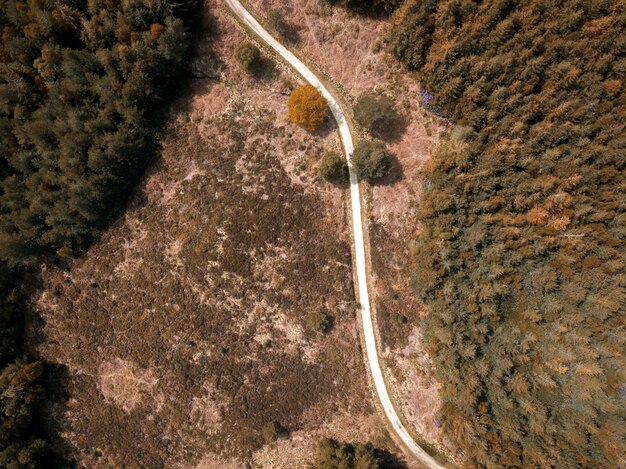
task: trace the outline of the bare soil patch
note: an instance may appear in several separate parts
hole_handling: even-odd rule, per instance
[[[133,196],[126,214],[82,257],[65,270],[49,268],[41,272],[41,288],[31,301],[44,321],[39,351],[47,360],[67,365],[70,376],[66,436],[73,446],[80,467],[122,467],[278,467],[284,445],[291,445],[290,456],[304,465],[312,456],[311,448],[321,436],[347,436],[357,422],[360,432],[389,447],[383,428],[373,412],[356,327],[347,216],[343,192],[318,179],[315,168],[324,152],[338,144],[335,133],[312,135],[287,123],[285,91],[297,85],[292,76],[277,73],[258,81],[246,77],[234,66],[234,46],[245,37],[214,2],[208,2],[210,46],[200,42],[194,66],[197,75],[218,76],[219,80],[196,80],[189,95],[175,107],[161,143],[162,151]],[[317,308],[327,308],[336,318],[332,331],[326,336],[305,334],[301,323],[304,313]],[[260,428],[275,419],[288,429],[295,439],[264,446]],[[202,56],[210,49],[219,54],[220,60]]]

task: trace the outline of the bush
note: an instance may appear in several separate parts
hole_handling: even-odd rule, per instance
[[[385,460],[378,456],[376,449],[369,443],[365,444],[359,443],[354,444],[338,442],[332,439],[325,438],[319,442],[315,461],[314,465],[315,469],[350,469],[354,468],[365,469],[377,469],[385,467]]]
[[[317,310],[309,313],[305,316],[304,323],[306,329],[312,332],[325,333],[329,331],[332,327],[334,322],[334,317],[324,310]]]
[[[41,424],[38,418],[41,413],[41,407],[42,401],[45,396],[43,388],[40,383],[40,378],[43,372],[43,362],[28,363],[25,359],[19,359],[4,367],[0,372],[0,428],[0,467],[41,467],[42,461],[48,451],[48,443],[37,436],[38,428]]]
[[[320,176],[329,182],[336,183],[341,183],[347,181],[348,171],[348,167],[344,158],[337,153],[332,152],[325,155],[320,165],[319,170]]]
[[[253,44],[249,42],[241,42],[238,46],[235,53],[235,57],[242,69],[249,73],[254,73],[260,68],[261,60],[261,54],[259,49]]]
[[[283,14],[277,9],[272,9],[268,14],[267,19],[268,23],[272,29],[282,37],[284,38],[288,35],[289,27],[284,18]]]
[[[291,95],[288,101],[288,112],[289,118],[292,122],[305,128],[310,131],[315,131],[324,121],[328,113],[328,105],[325,99],[319,91],[311,85],[307,84],[296,89]]]
[[[398,118],[393,101],[386,96],[382,95],[378,96],[370,92],[359,97],[357,103],[354,108],[354,116],[357,122],[375,135],[379,137],[389,131],[390,127]]]
[[[369,12],[383,12],[390,13],[401,4],[401,0],[325,0],[325,2],[331,5],[338,5],[346,8],[360,14],[366,14]]]
[[[357,176],[370,182],[380,178],[387,173],[391,165],[388,153],[383,142],[361,141],[356,146],[351,158]]]

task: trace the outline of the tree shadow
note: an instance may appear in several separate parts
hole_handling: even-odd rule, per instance
[[[275,62],[271,58],[262,57],[258,69],[253,73],[253,77],[258,80],[265,83],[277,81],[276,80],[280,77],[281,73],[277,67]]]
[[[43,374],[40,381],[45,393],[45,397],[34,424],[37,429],[50,444],[50,450],[46,456],[47,467],[64,468],[73,468],[77,466],[73,458],[74,448],[68,440],[64,439],[61,435],[69,433],[71,426],[66,414],[67,404],[70,398],[69,390],[71,381],[69,370],[65,365],[47,361],[38,350],[38,346],[45,342],[47,338],[44,331],[45,321],[43,317],[28,306],[24,304],[24,334],[23,353],[28,357],[29,361],[43,361],[45,365]],[[41,291],[43,287],[41,276],[32,270],[24,273],[22,290],[26,298],[33,298],[36,293]],[[50,264],[57,266],[55,268],[69,269],[69,263],[55,258]]]
[[[188,69],[188,75],[191,80],[202,80],[206,79],[210,80],[219,81],[221,72],[226,68],[226,64],[215,51],[213,45],[222,36],[216,19],[209,10],[203,8],[199,17],[196,22],[197,27],[192,36],[192,49]]]
[[[328,137],[331,133],[335,132],[338,128],[336,122],[333,117],[329,111],[329,115],[315,131],[310,133],[314,136],[324,138]]]
[[[393,454],[387,450],[377,449],[376,448],[375,453],[376,457],[380,460],[380,469],[408,469],[406,461],[402,458]]]
[[[350,185],[349,175],[346,171],[346,176],[338,180],[328,181],[324,181],[339,189],[344,190],[349,189]]]
[[[45,422],[45,432],[54,449],[49,461],[49,467],[64,468],[73,468],[77,467],[73,457],[74,453],[74,448],[68,440],[61,437],[61,435],[70,433],[71,427],[71,423],[66,414],[67,403],[71,397],[69,391],[71,380],[71,376],[68,367],[62,364],[47,362],[43,379],[43,383],[47,391],[47,399],[42,417]]]
[[[382,177],[371,182],[371,186],[388,186],[393,185],[401,181],[404,177],[404,172],[403,167],[398,158],[393,154],[389,155],[390,164],[390,168],[386,175]]]
[[[383,140],[389,143],[398,143],[402,138],[407,129],[408,125],[408,119],[402,115],[396,113],[396,115],[386,128],[377,133],[377,136]]]

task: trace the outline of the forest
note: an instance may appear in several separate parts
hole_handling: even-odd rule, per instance
[[[196,5],[195,1],[135,0],[120,2],[105,0],[0,0],[0,255],[0,408],[0,466],[5,467],[35,467],[50,452],[40,411],[46,397],[42,380],[47,368],[32,356],[23,343],[25,306],[21,284],[25,270],[39,262],[68,259],[78,254],[120,213],[129,194],[156,146],[156,136],[168,102],[178,91],[171,86],[184,70],[190,44],[188,30]]]
[[[430,309],[423,321],[425,340],[443,386],[439,420],[469,467],[614,467],[624,464],[625,446],[624,314],[625,209],[626,94],[623,87],[626,70],[626,3],[622,0],[584,0],[547,2],[536,0],[405,0],[391,15],[386,40],[387,48],[418,77],[424,91],[415,102],[456,123],[449,142],[442,144],[424,170],[425,188],[415,227],[419,227],[413,280],[416,292]]]
[[[391,13],[385,46],[420,79],[423,90],[420,104],[455,123],[451,140],[440,147],[424,171],[426,184],[415,227],[419,227],[414,283],[416,292],[430,311],[423,321],[425,339],[443,386],[439,420],[470,467],[617,467],[626,453],[624,350],[625,249],[624,178],[626,94],[623,89],[626,70],[626,2],[622,0],[475,0],[343,0],[345,6],[362,12]],[[43,414],[46,368],[23,344],[25,305],[22,283],[24,271],[42,261],[64,260],[78,254],[118,215],[154,150],[163,111],[174,93],[176,80],[184,70],[190,42],[188,31],[196,1],[150,0],[0,0],[0,409],[0,467],[36,467],[51,452]]]

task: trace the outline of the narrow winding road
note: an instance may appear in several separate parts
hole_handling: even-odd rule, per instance
[[[391,401],[383,376],[377,351],[376,338],[370,307],[366,267],[365,246],[363,231],[363,223],[361,213],[361,201],[358,180],[349,157],[354,149],[353,140],[349,126],[339,103],[318,77],[299,59],[263,28],[238,0],[226,0],[226,3],[244,24],[294,68],[304,79],[314,86],[319,89],[328,102],[331,111],[338,125],[339,130],[345,153],[348,158],[350,185],[353,235],[359,301],[361,308],[361,317],[369,367],[382,408],[392,428],[412,457],[428,468],[443,468],[434,459],[419,446],[407,431],[400,419]]]

